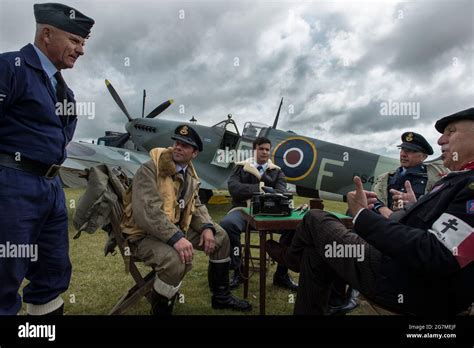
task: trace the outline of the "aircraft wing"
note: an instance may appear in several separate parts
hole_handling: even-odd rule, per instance
[[[80,142],[70,142],[67,147],[67,158],[63,164],[59,174],[65,187],[83,187],[87,185],[86,180],[78,175],[85,173],[84,169],[101,164],[107,164],[113,166],[120,166],[129,177],[133,177],[135,173],[141,165],[150,159],[149,154],[127,149],[92,144]]]
[[[120,166],[130,178],[134,176],[140,165],[150,160],[148,153],[122,148],[78,142],[71,142],[67,147],[67,158],[63,164],[59,174],[61,178],[62,182],[65,187],[84,187],[88,184],[85,179],[79,176],[84,173],[84,169],[101,164],[105,164],[113,166]],[[205,180],[200,179],[201,183],[201,188],[211,190],[216,188]]]

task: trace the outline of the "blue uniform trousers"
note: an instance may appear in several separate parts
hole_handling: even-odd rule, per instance
[[[4,254],[0,259],[0,315],[15,315],[21,308],[21,296],[17,293],[25,277],[30,282],[23,288],[23,298],[24,302],[38,305],[47,303],[57,297],[67,289],[70,281],[71,273],[71,265],[68,253],[68,220],[64,194],[59,177],[51,179],[9,168],[0,166],[0,245],[37,245],[37,260],[20,254],[14,257]]]

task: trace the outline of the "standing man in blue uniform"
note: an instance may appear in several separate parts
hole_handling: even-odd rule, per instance
[[[73,92],[69,89],[61,75],[61,70],[73,67],[77,59],[84,54],[84,44],[94,23],[93,19],[66,5],[54,3],[34,4],[34,13],[37,25],[34,45],[28,44],[19,51],[0,54],[0,245],[19,250],[37,250],[37,259],[18,253],[3,254],[0,258],[0,315],[16,315],[20,309],[22,302],[18,290],[24,278],[30,280],[23,290],[23,300],[27,305],[27,313],[33,315],[62,314],[65,305],[60,295],[68,288],[71,274],[71,265],[68,253],[68,225],[65,198],[57,173],[66,156],[66,146],[72,140],[78,116],[61,114],[59,104],[75,103]]]

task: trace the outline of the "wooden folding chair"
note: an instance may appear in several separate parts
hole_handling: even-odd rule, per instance
[[[151,304],[151,292],[153,287],[154,275],[154,270],[152,270],[144,277],[138,269],[136,263],[141,261],[133,257],[134,256],[131,249],[124,237],[120,226],[123,213],[123,206],[121,200],[119,198],[112,208],[110,220],[112,233],[116,241],[125,264],[126,269],[130,272],[136,284],[131,288],[122,296],[109,313],[109,315],[119,315],[125,312],[129,308],[141,299],[144,295]]]
[[[248,298],[249,286],[249,280],[254,273],[260,273],[262,266],[260,263],[261,261],[260,256],[252,256],[251,249],[260,251],[260,242],[257,244],[252,244],[251,235],[259,235],[259,231],[254,230],[249,226],[247,226],[246,231],[243,231],[245,240],[242,248],[243,252],[242,263],[243,261],[242,279],[243,277],[243,295],[246,300]],[[265,255],[265,270],[270,270],[270,264],[275,262],[267,255]],[[273,239],[273,233],[269,233],[270,239]]]

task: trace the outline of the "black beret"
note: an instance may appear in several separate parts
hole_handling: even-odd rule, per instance
[[[34,4],[34,13],[37,24],[48,24],[70,33],[78,35],[86,39],[89,34],[91,29],[95,22],[93,19],[86,16],[77,10],[64,4],[56,3],[44,3],[42,4]]]
[[[191,127],[187,125],[179,125],[175,130],[175,135],[171,137],[171,139],[180,141],[184,143],[186,143],[192,146],[201,152],[202,150],[203,152],[203,145],[200,137],[196,131]]]
[[[448,116],[442,118],[436,122],[435,127],[438,132],[443,133],[447,125],[452,122],[462,120],[474,120],[474,108],[470,108],[465,110],[464,110]]]
[[[406,148],[412,150],[424,153],[431,156],[434,152],[432,148],[425,138],[421,135],[417,133],[413,132],[404,132],[401,137],[402,143],[398,147],[402,148]]]

